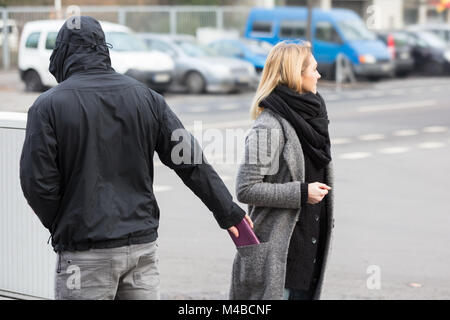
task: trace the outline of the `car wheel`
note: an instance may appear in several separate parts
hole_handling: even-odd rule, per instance
[[[44,87],[41,80],[39,75],[36,71],[32,70],[28,71],[27,71],[24,77],[25,86],[25,90],[29,92],[39,92],[43,91]]]
[[[438,63],[433,61],[429,61],[425,66],[424,70],[426,75],[433,76],[439,76],[443,74],[442,66]]]
[[[205,81],[202,75],[198,72],[193,71],[193,72],[188,73],[186,77],[186,85],[190,94],[198,94],[204,92],[206,85]]]

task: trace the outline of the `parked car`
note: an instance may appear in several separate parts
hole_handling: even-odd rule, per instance
[[[427,31],[433,33],[443,40],[450,49],[450,25],[445,23],[439,23],[441,24],[434,23],[436,24],[415,25],[410,26],[409,25],[408,30],[413,31]]]
[[[253,65],[248,62],[237,59],[217,56],[213,51],[197,43],[193,37],[180,35],[176,36],[163,35],[159,34],[140,34],[141,38],[146,42],[150,49],[157,50],[170,54],[175,62],[175,72],[174,81],[172,85],[173,90],[187,89],[190,93],[215,92],[228,92],[252,86],[256,80],[256,74]]]
[[[312,39],[313,53],[318,63],[320,72],[326,76],[334,78],[337,55],[342,54],[350,62],[356,76],[360,76],[378,78],[391,76],[394,71],[394,65],[387,46],[375,36],[375,34],[368,30],[362,20],[355,12],[345,9],[332,9],[328,10],[312,9]],[[303,7],[285,7],[270,9],[252,9],[246,22],[245,37],[247,38],[263,40],[275,45],[278,41],[287,40],[297,41],[306,39],[308,9]]]
[[[130,29],[121,25],[101,21],[100,23],[105,33],[106,42],[111,44],[110,55],[112,67],[118,72],[135,78],[146,84],[151,88],[162,93],[168,88],[173,78],[174,63],[169,55],[156,51],[149,51],[144,42],[134,35]],[[27,91],[41,91],[47,87],[51,87],[57,84],[56,80],[48,70],[50,57],[55,44],[56,37],[60,27],[64,24],[64,20],[43,20],[25,23],[19,46],[19,56],[18,65],[21,78],[25,83]]]
[[[441,39],[433,33],[425,31],[414,31],[408,30],[404,32],[410,37],[413,48],[412,53],[415,62],[414,69],[423,74],[430,75],[443,75],[450,74],[450,51]]]
[[[270,43],[263,41],[251,39],[242,39],[225,39],[217,40],[212,42],[207,46],[219,55],[235,58],[241,59],[249,62],[253,64],[257,73],[261,73],[265,63],[268,54],[273,46]]]
[[[413,47],[409,35],[401,31],[378,31],[377,34],[378,38],[386,44],[390,52],[393,59],[394,63],[395,74],[402,77],[408,75],[413,71],[414,67],[414,59],[412,53]]]

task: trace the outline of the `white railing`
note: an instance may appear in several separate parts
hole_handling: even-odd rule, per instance
[[[56,264],[56,256],[50,244],[46,244],[50,234],[42,225],[26,202],[21,189],[19,175],[19,163],[25,135],[26,121],[26,113],[0,112],[0,293],[8,292],[35,297],[53,299],[54,293],[54,281],[53,277]]]

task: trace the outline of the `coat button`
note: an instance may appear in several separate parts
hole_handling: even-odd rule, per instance
[[[314,265],[316,263],[316,259],[314,259],[313,261]]]
[[[312,237],[312,242],[314,245],[317,241],[316,238]]]
[[[319,221],[319,216],[317,215],[315,215],[315,221]]]

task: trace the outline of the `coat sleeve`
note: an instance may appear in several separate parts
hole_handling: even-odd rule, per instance
[[[233,200],[231,195],[221,179],[211,165],[207,163],[206,159],[200,146],[196,140],[183,126],[181,122],[165,102],[161,99],[160,104],[160,128],[158,138],[156,144],[156,150],[162,163],[174,170],[184,183],[204,203],[213,214],[221,228],[226,229],[239,223],[243,219],[245,212]]]
[[[60,204],[60,173],[56,163],[57,151],[57,142],[54,131],[48,120],[34,106],[29,109],[26,130],[25,138],[20,161],[20,180],[23,193],[28,203],[45,227],[50,230]]]
[[[239,168],[236,185],[236,192],[238,201],[251,205],[256,206],[293,209],[301,207],[301,181],[296,181],[281,183],[270,183],[264,181],[265,176],[278,173],[280,157],[284,143],[282,128],[270,127],[260,124],[252,129],[246,138],[245,147],[245,157]]]

